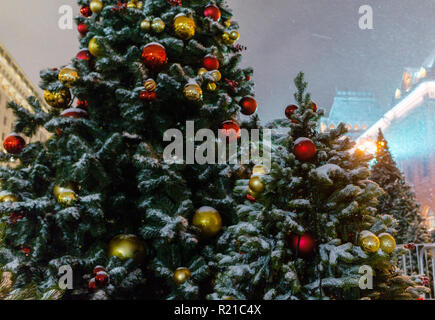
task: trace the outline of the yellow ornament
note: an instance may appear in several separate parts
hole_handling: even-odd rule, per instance
[[[127,4],[127,8],[137,8],[136,1],[129,1]]]
[[[222,79],[222,75],[221,75],[220,71],[216,70],[212,71],[210,73],[211,77],[215,80],[214,81],[218,82]]]
[[[156,18],[152,20],[151,28],[152,28],[154,32],[159,33],[163,32],[165,28],[165,24],[164,21],[160,18]]]
[[[265,185],[259,176],[254,176],[250,179],[249,184],[249,188],[254,192],[258,194],[260,194],[263,192],[264,192],[266,186]]]
[[[98,41],[95,37],[91,39],[88,46],[89,51],[93,56],[98,57],[102,57],[104,54],[104,50],[98,42]]]
[[[394,238],[394,237],[387,233],[383,233],[378,236],[380,243],[380,247],[384,253],[390,254],[395,251],[396,246],[396,242]]]
[[[224,24],[225,27],[228,28],[231,26],[231,20],[229,19],[225,21]]]
[[[262,165],[255,165],[252,172],[254,176],[255,175],[266,175],[267,173],[266,168]]]
[[[213,237],[219,233],[222,227],[222,220],[220,215],[218,211],[211,207],[204,206],[198,209],[195,213],[193,219],[193,225],[201,230],[201,236],[207,238]]]
[[[76,191],[77,188],[76,187],[73,183],[68,183],[64,186],[55,185],[53,189],[53,194],[56,199],[58,198],[61,193],[68,191]]]
[[[194,83],[189,83],[191,84],[187,84],[184,89],[184,94],[187,99],[191,101],[198,101],[202,99],[203,97],[203,93],[201,88],[198,84]]]
[[[108,253],[110,257],[116,256],[123,261],[131,259],[138,263],[142,262],[146,255],[146,251],[145,247],[143,243],[137,236],[133,235],[128,235],[122,234],[124,235],[119,235],[115,237],[110,241]]]
[[[207,84],[207,90],[212,92],[216,90],[217,88],[217,87],[216,83],[212,82],[211,82]]]
[[[183,14],[182,14],[175,16],[174,23],[174,30],[176,35],[180,38],[184,40],[188,40],[192,38],[195,34],[196,29],[196,25],[194,19]]]
[[[188,268],[180,267],[174,273],[173,278],[174,282],[176,285],[180,285],[184,283],[191,278],[191,273],[189,269]]]
[[[58,203],[64,206],[71,206],[77,201],[77,197],[76,193],[72,190],[67,190],[67,189],[62,192],[60,192],[57,198]]]
[[[142,8],[143,10],[144,5],[143,1],[138,1],[136,5],[137,9],[141,10]]]
[[[149,79],[147,80],[146,81],[144,85],[145,89],[145,90],[149,92],[153,92],[156,91],[157,85],[157,84],[154,79]]]
[[[0,196],[0,203],[10,202],[10,203],[14,202],[18,202],[19,200],[15,195],[11,194],[5,194],[7,195]]]
[[[103,4],[101,0],[92,0],[89,5],[90,8],[92,12],[98,14],[102,11],[103,7]]]
[[[229,36],[231,40],[236,41],[240,38],[240,35],[238,31],[231,31],[230,35]]]
[[[222,34],[222,40],[225,42],[230,41],[228,40],[232,40],[230,38],[230,34],[227,32],[226,32]]]
[[[66,108],[70,102],[71,100],[71,94],[69,90],[65,89],[59,89],[61,90],[54,91],[44,90],[44,98],[48,105],[55,108]]]
[[[63,68],[59,73],[58,78],[61,83],[65,86],[69,88],[75,87],[74,86],[80,78],[77,71],[75,69],[69,68]]]
[[[201,68],[200,70],[199,68],[198,75],[201,76],[207,73],[209,71],[205,68]]]
[[[145,31],[149,31],[151,28],[151,22],[149,20],[145,19],[141,21],[140,28]]]
[[[360,233],[360,245],[365,252],[368,253],[374,253],[378,251],[380,247],[380,242],[377,236],[372,233],[372,232],[366,230]]]

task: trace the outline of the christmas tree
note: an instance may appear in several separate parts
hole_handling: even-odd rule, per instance
[[[347,133],[343,123],[331,131],[319,132],[317,128],[319,118],[323,115],[306,91],[307,84],[302,73],[295,79],[296,90],[295,99],[298,105],[287,106],[286,119],[275,121],[270,127],[290,127],[289,135],[275,134],[272,168],[268,173],[261,167],[255,167],[250,180],[240,180],[235,190],[239,203],[237,210],[238,223],[229,227],[219,239],[220,251],[216,258],[220,271],[215,282],[215,292],[208,298],[217,299],[360,299],[410,299],[419,297],[424,288],[419,287],[408,278],[401,276],[390,262],[392,253],[395,249],[395,242],[392,236],[394,220],[392,216],[376,213],[377,199],[383,192],[376,184],[369,180],[370,174],[368,162],[372,157],[358,150],[352,153],[355,143],[343,134]],[[373,274],[373,283],[362,277],[368,269]]]
[[[46,101],[52,108],[45,113],[36,98],[29,98],[33,113],[14,103],[9,104],[17,117],[15,131],[21,133],[9,135],[3,143],[8,153],[1,154],[1,161],[16,161],[16,166],[0,168],[2,229],[0,260],[3,270],[11,275],[11,298],[20,298],[147,299],[192,299],[203,298],[212,291],[212,281],[216,266],[212,259],[216,250],[215,244],[222,226],[231,224],[234,212],[231,193],[237,176],[243,173],[243,166],[193,164],[187,141],[185,160],[183,144],[179,155],[170,154],[170,161],[163,156],[172,136],[168,130],[178,129],[185,137],[191,129],[187,121],[194,123],[195,129],[219,130],[230,139],[240,132],[239,111],[248,116],[256,112],[257,104],[253,96],[252,69],[239,69],[242,46],[234,44],[239,37],[237,22],[231,21],[231,11],[222,0],[154,0],[121,2],[117,0],[79,0],[81,14],[77,19],[81,49],[69,66],[41,71],[41,87]],[[48,141],[26,145],[22,135],[31,137],[41,126],[53,135]],[[73,274],[73,284],[68,283],[68,270]],[[256,117],[246,125],[255,126]]]
[[[430,234],[426,227],[424,220],[420,212],[420,207],[413,192],[411,187],[407,183],[402,173],[398,168],[389,150],[388,143],[380,129],[377,141],[376,162],[372,169],[372,180],[379,184],[385,192],[379,199],[378,212],[393,215],[398,223],[396,227],[397,233],[396,238],[401,244],[416,243],[430,243]]]

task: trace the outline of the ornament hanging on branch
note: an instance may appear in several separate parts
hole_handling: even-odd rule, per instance
[[[63,117],[69,117],[77,119],[86,118],[88,117],[88,113],[84,110],[80,108],[71,108],[64,110],[60,115]]]
[[[26,144],[24,138],[19,135],[15,133],[10,133],[4,140],[3,144],[4,148],[8,153],[13,154],[19,154],[24,148]]]
[[[317,151],[316,145],[314,143],[311,139],[306,138],[302,137],[302,138],[297,139],[294,144],[293,152],[297,160],[304,162],[309,161],[316,155]]]
[[[202,100],[203,96],[203,93],[201,87],[196,83],[188,83],[184,88],[184,95],[188,100],[193,101],[198,101]]]
[[[288,119],[291,119],[296,110],[298,110],[298,106],[294,105],[291,105],[287,106],[285,110],[285,114]]]
[[[252,177],[251,178],[249,181],[249,190],[250,190],[257,195],[261,195],[265,190],[266,186],[264,182],[262,180],[260,176],[256,175]]]
[[[210,4],[212,5],[208,5],[204,10],[204,16],[210,18],[216,22],[217,22],[220,20],[221,16],[221,12],[219,8],[214,4]]]
[[[361,232],[359,240],[360,245],[363,250],[367,253],[374,253],[378,251],[380,247],[380,242],[377,236],[371,232],[366,230],[365,230]]]
[[[78,99],[77,102],[77,107],[79,108],[86,109],[88,107],[88,103],[87,100],[82,100]]]
[[[387,233],[383,233],[378,236],[380,244],[380,249],[381,247],[382,251],[388,254],[390,254],[394,252],[396,247],[396,242],[394,238],[394,237]]]
[[[109,253],[108,253],[110,257],[116,256],[123,261],[131,259],[137,263],[142,262],[146,255],[146,251],[145,247],[143,243],[137,236],[133,235],[128,235],[122,234],[124,235],[119,235],[115,237],[110,241],[109,246]]]
[[[77,29],[79,33],[83,36],[87,36],[86,35],[88,32],[88,28],[86,24],[82,23],[80,23],[79,25],[78,23]]]
[[[294,254],[298,257],[300,257],[306,259],[312,257],[312,256],[314,252],[316,241],[314,234],[310,232],[307,232],[302,235],[294,234],[293,233],[290,237],[290,248]]]
[[[59,80],[65,87],[70,88],[74,87],[77,82],[80,78],[77,71],[75,69],[66,67],[68,68],[63,68],[59,73],[58,78]]]
[[[211,207],[204,206],[198,209],[195,213],[193,219],[192,224],[196,227],[201,231],[201,236],[205,238],[210,238],[216,236],[220,231],[222,227],[222,220],[220,215],[218,211]]]
[[[80,11],[81,15],[85,17],[89,17],[92,16],[92,12],[89,6],[84,6],[82,7],[81,7]]]
[[[91,39],[88,46],[88,49],[91,54],[96,57],[100,57],[104,56],[104,49],[100,44],[97,39],[95,37]]]
[[[13,194],[9,193],[7,194],[3,194],[5,195],[0,196],[0,203],[8,203],[8,202],[12,203],[17,202],[19,201],[18,197]]]
[[[58,195],[57,199],[58,203],[62,205],[62,206],[69,207],[75,204],[75,203],[78,199],[77,194],[72,190],[65,190]]]
[[[91,53],[87,50],[81,50],[81,51],[77,53],[76,57],[78,60],[89,61],[91,60]]]
[[[223,122],[221,126],[221,131],[224,136],[228,139],[233,140],[231,139],[236,139],[240,138],[241,134],[241,130],[239,125],[233,120],[228,120],[224,122]]]
[[[183,14],[180,14],[175,17],[174,22],[174,30],[177,37],[184,40],[188,40],[195,36],[196,26],[194,19],[191,16],[187,16]]]
[[[212,92],[216,91],[217,87],[217,84],[213,82],[211,82],[207,84],[207,90],[211,92]]]
[[[311,109],[314,111],[312,112],[317,112],[318,108],[317,104],[316,103],[312,101],[311,104]]]
[[[172,6],[182,6],[182,0],[168,0],[168,3]]]
[[[187,281],[191,278],[191,273],[189,269],[188,268],[180,267],[174,272],[173,277],[174,283],[177,285],[181,285]]]
[[[156,91],[157,87],[157,85],[156,81],[152,79],[147,79],[149,80],[146,80],[144,84],[145,90],[149,92],[153,92]]]
[[[218,70],[220,65],[219,61],[216,56],[210,55],[208,55],[204,57],[203,63],[203,67],[207,70],[209,71]]]
[[[71,94],[69,90],[67,89],[62,89],[54,91],[45,90],[44,93],[44,98],[48,105],[49,105],[54,108],[66,108],[69,104],[71,100]]]
[[[151,24],[151,28],[154,32],[159,33],[160,33],[164,31],[166,26],[164,22],[161,18],[154,18]]]
[[[98,14],[103,10],[103,4],[101,0],[92,0],[89,5],[90,9],[93,13]]]
[[[148,43],[144,48],[142,54],[142,60],[146,67],[154,71],[158,71],[164,67],[165,67],[168,61],[168,57],[167,56],[165,47],[158,43]]]
[[[247,115],[252,115],[256,111],[258,106],[257,102],[254,98],[250,96],[245,96],[247,97],[242,98],[239,104],[241,106],[241,110],[242,114]]]
[[[147,19],[145,19],[141,21],[140,28],[145,31],[149,31],[151,28],[151,22]]]
[[[155,91],[150,92],[151,91],[146,91],[141,91],[139,97],[142,100],[148,102],[153,101],[157,99],[157,95]]]

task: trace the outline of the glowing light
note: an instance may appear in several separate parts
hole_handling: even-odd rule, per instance
[[[400,89],[396,89],[395,95],[395,99],[400,99],[401,97],[401,93]]]
[[[367,140],[363,142],[358,144],[357,148],[361,151],[370,154],[375,154],[377,150],[377,146],[375,142],[371,140]]]
[[[419,72],[419,78],[425,78],[427,74],[427,72],[425,68],[423,67],[422,67]]]

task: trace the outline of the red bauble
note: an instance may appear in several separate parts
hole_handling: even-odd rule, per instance
[[[78,23],[77,29],[79,33],[83,36],[85,36],[87,34],[88,30],[88,26],[85,24],[84,23],[80,23],[79,25]]]
[[[104,271],[101,271],[97,273],[95,277],[95,280],[98,285],[104,285],[108,283],[109,282],[109,278],[108,274]]]
[[[258,105],[256,100],[252,97],[249,96],[242,98],[239,104],[240,104],[241,108],[241,112],[245,115],[252,115],[256,110]]]
[[[78,119],[82,118],[86,118],[88,115],[88,114],[85,110],[78,108],[71,108],[64,110],[61,114],[62,117],[72,117]]]
[[[307,258],[311,257],[314,251],[316,241],[315,238],[313,234],[309,232],[306,233],[302,235],[292,234],[290,237],[290,248],[295,255],[297,251],[298,257]],[[299,248],[298,245],[298,241],[299,243]]]
[[[312,159],[316,154],[317,150],[316,146],[312,140],[307,138],[300,138],[295,141],[294,146],[293,152],[296,157],[299,161],[308,161]]]
[[[25,140],[20,135],[13,133],[12,133],[6,137],[3,144],[4,148],[8,153],[13,154],[17,154],[21,152],[25,146],[26,144]]]
[[[95,278],[93,278],[89,281],[88,286],[88,288],[91,290],[95,290],[97,288]]]
[[[93,271],[93,273],[95,276],[98,272],[105,271],[105,267],[101,266],[96,266]]]
[[[421,297],[417,298],[417,300],[425,300],[425,298],[424,297]]]
[[[141,100],[148,101],[154,101],[157,97],[157,95],[155,91],[151,92],[145,91],[141,91],[139,96]]]
[[[89,51],[87,50],[83,50],[77,53],[76,57],[78,60],[90,61],[92,56],[91,55]]]
[[[78,99],[77,102],[77,107],[80,108],[84,109],[88,107],[88,103],[87,100],[82,100]]]
[[[294,113],[298,108],[298,106],[294,105],[290,105],[288,106],[287,106],[285,110],[285,114],[288,119],[292,119],[291,118]]]
[[[317,112],[318,108],[317,104],[314,102],[312,102],[312,110],[315,112]]]
[[[217,22],[221,17],[221,12],[219,8],[215,5],[208,5],[204,10],[204,16],[212,19]]]
[[[81,6],[80,13],[85,17],[90,17],[92,14],[92,12],[89,6],[83,6],[82,8]]]
[[[247,194],[246,197],[246,199],[252,202],[256,202],[256,199],[252,196],[249,194]]]
[[[211,55],[208,55],[204,57],[203,63],[203,67],[207,69],[209,71],[218,70],[220,65],[219,61],[215,56]]]
[[[231,120],[226,120],[228,121],[223,122],[221,127],[221,131],[226,138],[232,139],[236,138],[236,139],[240,138],[241,134],[241,130],[240,127],[235,121]]]
[[[25,246],[26,247],[22,247],[22,249],[23,253],[27,256],[30,254],[31,250],[29,247]]]
[[[154,71],[157,71],[163,68],[167,64],[168,60],[168,58],[166,52],[165,47],[158,43],[150,43],[144,47],[142,54],[142,59],[146,67]]]

